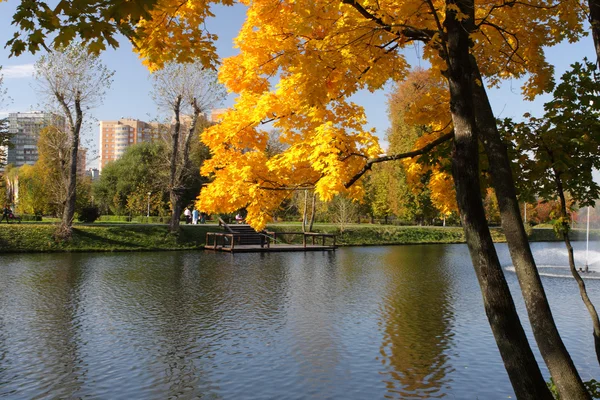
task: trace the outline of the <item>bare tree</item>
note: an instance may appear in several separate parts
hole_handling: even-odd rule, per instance
[[[301,190],[297,190],[291,198],[292,205],[297,208],[298,212],[302,212],[302,232],[312,232],[317,210],[317,195],[314,190],[306,189]],[[308,210],[310,205],[310,211]]]
[[[0,117],[0,169],[6,165],[6,150],[10,143],[9,141],[10,137],[8,129],[8,121],[7,117]],[[4,78],[1,72],[2,67],[0,65],[0,109],[5,106],[6,106],[10,99],[7,95],[7,91],[3,84],[3,80]]]
[[[206,112],[223,100],[226,94],[225,90],[218,82],[214,71],[205,69],[200,62],[188,64],[182,64],[172,63],[165,65],[165,68],[153,74],[153,97],[159,108],[173,113],[173,122],[170,128],[170,166],[168,187],[172,213],[169,230],[173,233],[177,233],[179,229],[179,220],[182,208],[182,196],[186,189],[185,183],[187,175],[191,172],[189,166],[190,162],[189,158],[191,142],[198,127],[201,114]]]
[[[38,93],[44,96],[49,111],[53,111],[65,117],[68,146],[68,158],[67,191],[61,223],[56,235],[65,239],[71,236],[76,200],[76,188],[78,155],[81,127],[87,111],[101,103],[106,91],[111,85],[114,72],[107,69],[96,55],[90,54],[80,43],[72,43],[68,47],[60,48],[41,57],[35,65],[35,74],[38,84]]]
[[[358,213],[358,205],[353,200],[342,195],[335,196],[330,205],[330,211],[332,219],[332,222],[339,226],[340,232],[342,235],[347,227],[351,222],[355,220]]]
[[[267,145],[265,151],[269,158],[273,157],[282,153],[290,146],[281,140],[281,131],[278,129],[273,129],[268,132],[268,136]]]

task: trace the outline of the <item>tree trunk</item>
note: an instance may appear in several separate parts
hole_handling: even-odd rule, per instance
[[[182,211],[182,195],[179,190],[175,189],[176,190],[170,190],[169,195],[169,199],[172,206],[172,213],[170,225],[170,233],[177,233],[179,229],[180,223],[179,219],[181,215]]]
[[[179,229],[179,220],[183,206],[182,201],[186,189],[185,181],[188,170],[190,146],[196,130],[199,115],[201,111],[197,104],[196,98],[192,99],[191,105],[193,110],[192,121],[190,126],[184,137],[180,138],[181,132],[180,113],[181,98],[179,97],[174,108],[176,121],[172,137],[173,147],[173,151],[171,155],[170,200],[173,210],[170,226],[170,231],[175,234]],[[183,141],[183,146],[179,150],[179,143],[180,139]],[[177,154],[181,151],[181,155]]]
[[[594,344],[597,360],[600,364],[600,320],[597,311],[588,295],[586,287],[584,282],[576,268],[574,258],[573,250],[568,233],[564,232],[563,235],[563,241],[564,241],[568,251],[569,263],[570,270],[578,285],[578,286],[582,300],[588,311],[592,320]]]
[[[81,103],[78,92],[75,102],[75,120],[74,122],[63,98],[62,105],[69,117],[69,128],[71,133],[69,150],[70,156],[68,169],[66,197],[60,227],[59,225],[58,236],[63,239],[69,239],[72,234],[72,226],[74,218],[76,203],[77,166],[78,160],[78,151],[80,139],[80,131],[82,123],[83,115],[81,107]]]
[[[527,340],[521,324],[495,250],[487,224],[480,192],[478,155],[471,83],[472,75],[469,54],[469,34],[472,30],[474,5],[472,0],[459,0],[454,3],[469,18],[457,21],[455,13],[448,11],[444,24],[447,34],[447,59],[448,67],[446,74],[449,84],[451,100],[450,105],[455,132],[455,140],[452,158],[452,168],[461,219],[474,268],[482,291],[483,301],[489,322],[514,391],[519,399],[552,399]]]
[[[307,215],[308,203],[308,190],[305,189],[304,192],[304,204],[303,208],[302,225],[302,232],[306,232]]]
[[[588,0],[589,10],[590,14],[589,16],[589,20],[591,27],[595,50],[597,58],[596,63],[597,66],[600,67],[600,0]]]
[[[191,103],[193,111],[192,120],[191,124],[184,142],[183,155],[183,160],[179,174],[180,183],[183,183],[189,162],[189,155],[190,151],[191,141],[195,134],[198,120],[201,110],[197,104],[197,100],[198,99],[194,98]]]
[[[533,333],[543,358],[562,398],[588,399],[589,395],[586,390],[556,327],[529,244],[527,236],[521,216],[507,150],[498,132],[494,116],[484,86],[473,83],[473,95],[477,128],[482,140],[488,158],[492,180],[498,202],[502,226],[524,299]],[[471,58],[472,67],[475,78],[482,82],[475,60]]]
[[[171,233],[177,233],[179,230],[179,220],[181,212],[181,205],[180,203],[181,199],[177,182],[177,170],[178,156],[179,138],[181,126],[180,119],[180,108],[182,99],[179,95],[175,102],[173,109],[175,116],[175,125],[173,128],[171,136],[172,150],[170,160],[169,195],[172,209],[172,213],[169,228]]]
[[[312,196],[311,215],[309,227],[309,232],[312,232],[315,219],[316,207],[316,192],[313,192]]]
[[[577,282],[581,298],[589,313],[592,321],[593,329],[593,334],[596,354],[598,362],[600,363],[600,320],[597,312],[590,298],[589,298],[585,284],[578,271],[575,264],[573,248],[570,241],[569,234],[568,225],[561,227],[562,236],[568,252],[569,266],[572,276]],[[564,224],[566,224],[568,216],[561,176],[556,170],[553,170],[554,178],[559,196],[560,202],[560,213]]]

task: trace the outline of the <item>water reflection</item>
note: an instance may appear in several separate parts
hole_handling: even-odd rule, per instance
[[[204,272],[209,275],[207,280],[200,279],[198,266],[193,258],[187,258],[181,253],[169,253],[162,257],[155,258],[146,254],[120,255],[111,260],[112,268],[105,269],[93,260],[88,267],[101,272],[97,278],[91,296],[94,300],[90,305],[90,313],[102,317],[97,320],[91,320],[87,338],[89,343],[99,343],[93,356],[97,363],[104,367],[95,372],[98,383],[127,378],[130,386],[135,389],[130,395],[139,396],[142,392],[146,398],[161,398],[166,393],[174,397],[184,397],[219,391],[219,387],[209,376],[214,366],[214,350],[211,343],[219,333],[214,330],[222,314],[219,310],[220,300],[214,298],[215,290],[201,286],[203,282],[211,281],[210,274],[215,271],[209,268]],[[129,362],[112,364],[112,360],[121,360],[125,354]],[[109,358],[101,352],[107,348],[113,354]],[[101,392],[109,391],[108,386],[95,389]],[[219,289],[219,280],[214,280],[215,289]],[[106,380],[106,373],[112,378]]]
[[[259,254],[219,254],[195,252],[108,254],[3,255],[0,262],[0,398],[108,398],[112,399],[151,398],[295,399],[318,398],[343,399],[453,397],[458,398],[500,398],[513,395],[488,326],[466,247],[457,245],[350,248],[325,253]],[[588,350],[591,329],[577,296],[559,280],[550,280],[548,291],[558,323],[578,367],[596,378],[599,371]],[[587,289],[596,300],[600,294],[600,282],[592,281]],[[512,288],[518,287],[513,275],[507,276]],[[521,300],[516,301],[520,314],[525,315]],[[487,385],[481,386],[483,370]],[[499,249],[506,259],[507,249]]]
[[[391,396],[402,398],[420,398],[443,397],[449,390],[450,381],[448,374],[454,370],[449,363],[447,352],[452,345],[453,336],[452,329],[454,314],[451,306],[452,278],[445,264],[439,262],[444,256],[444,248],[439,246],[413,246],[412,252],[407,252],[398,247],[388,251],[385,256],[388,276],[385,299],[382,303],[382,324],[384,333],[381,349],[383,360],[389,371],[386,384]]]
[[[36,381],[38,386],[35,392],[29,392],[25,384],[25,391],[19,391],[19,397],[28,398],[34,395],[64,398],[75,397],[86,379],[86,367],[81,358],[80,317],[81,287],[85,278],[79,265],[72,255],[66,255],[60,265],[50,267],[42,262],[35,262],[22,268],[17,280],[7,279],[2,286],[2,310],[19,308],[13,313],[3,311],[2,335],[5,339],[1,358],[9,364],[18,365],[21,359],[29,359],[29,364],[25,375],[7,375],[7,382],[0,378],[0,388],[9,383],[19,385],[24,379]]]
[[[139,361],[138,368],[146,370],[144,375],[139,374],[140,385],[151,397],[159,397],[161,393],[181,394],[193,394],[199,389],[212,390],[212,382],[207,376],[212,366],[210,345],[204,340],[197,340],[200,332],[206,337],[210,337],[214,334],[204,324],[195,322],[194,317],[197,313],[209,315],[213,318],[218,319],[211,306],[213,301],[202,301],[205,294],[201,289],[197,293],[192,284],[198,280],[193,277],[198,270],[186,260],[181,253],[173,253],[157,262],[143,256],[131,268],[106,270],[102,277],[103,287],[104,308],[113,322],[113,328],[118,332],[115,336],[121,340],[131,343],[144,353],[136,352]],[[130,347],[125,342],[122,347]],[[128,308],[121,305],[128,304]]]

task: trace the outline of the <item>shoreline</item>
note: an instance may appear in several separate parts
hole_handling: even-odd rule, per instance
[[[207,232],[222,232],[222,228],[215,224],[191,225],[182,225],[179,236],[169,234],[167,225],[161,224],[120,224],[116,223],[104,224],[74,224],[72,240],[65,242],[55,241],[52,236],[56,225],[45,223],[24,223],[20,224],[0,224],[0,254],[19,253],[90,252],[129,252],[154,251],[203,250]],[[430,244],[458,244],[465,243],[462,227],[372,225],[368,224],[350,224],[341,235],[338,226],[330,224],[318,224],[313,231],[337,234],[337,243],[338,247],[357,246],[380,246]],[[529,238],[530,242],[560,241],[551,228],[532,229]],[[300,224],[272,224],[267,226],[267,231],[286,232],[301,232]],[[506,241],[501,229],[493,226],[490,230],[495,243],[502,243]],[[572,233],[572,241],[585,240],[586,230],[574,229]],[[590,240],[600,240],[600,230],[592,230],[590,234]]]

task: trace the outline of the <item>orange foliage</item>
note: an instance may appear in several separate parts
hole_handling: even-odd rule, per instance
[[[235,41],[241,53],[223,61],[219,77],[229,90],[238,94],[235,104],[224,116],[222,122],[204,133],[203,139],[213,153],[213,160],[203,167],[202,172],[213,179],[198,203],[204,211],[231,210],[248,205],[248,222],[261,229],[279,203],[290,192],[269,189],[289,189],[313,186],[321,198],[327,200],[341,192],[358,198],[362,191],[359,185],[346,192],[343,185],[361,169],[367,159],[382,153],[374,132],[364,128],[366,121],[363,108],[352,102],[351,96],[360,89],[379,90],[390,80],[399,82],[407,77],[409,66],[402,51],[416,41],[423,42],[423,57],[432,67],[434,77],[440,78],[446,69],[444,19],[457,8],[453,2],[442,0],[364,0],[359,2],[308,0],[241,0],[247,7],[247,18]],[[477,30],[470,36],[473,42],[472,53],[476,58],[482,73],[494,85],[502,79],[530,74],[525,90],[526,96],[533,96],[549,86],[552,69],[545,61],[544,48],[564,39],[574,40],[582,33],[583,10],[561,0],[527,0],[516,2],[480,0],[474,2]],[[136,49],[150,69],[160,68],[167,60],[186,61],[199,58],[207,66],[214,66],[218,60],[213,42],[215,37],[202,29],[204,21],[212,15],[211,4],[231,4],[233,0],[212,0],[190,1],[160,0],[137,26]],[[422,111],[409,116],[434,131],[442,131],[447,121],[446,94],[442,90],[429,92],[410,106]],[[289,147],[284,153],[270,158],[265,155],[267,132],[263,126],[268,121],[281,132],[281,141]],[[431,181],[449,198],[448,179],[440,171]],[[136,7],[137,2],[123,2],[119,7]],[[442,198],[439,204],[446,204],[448,199]]]

